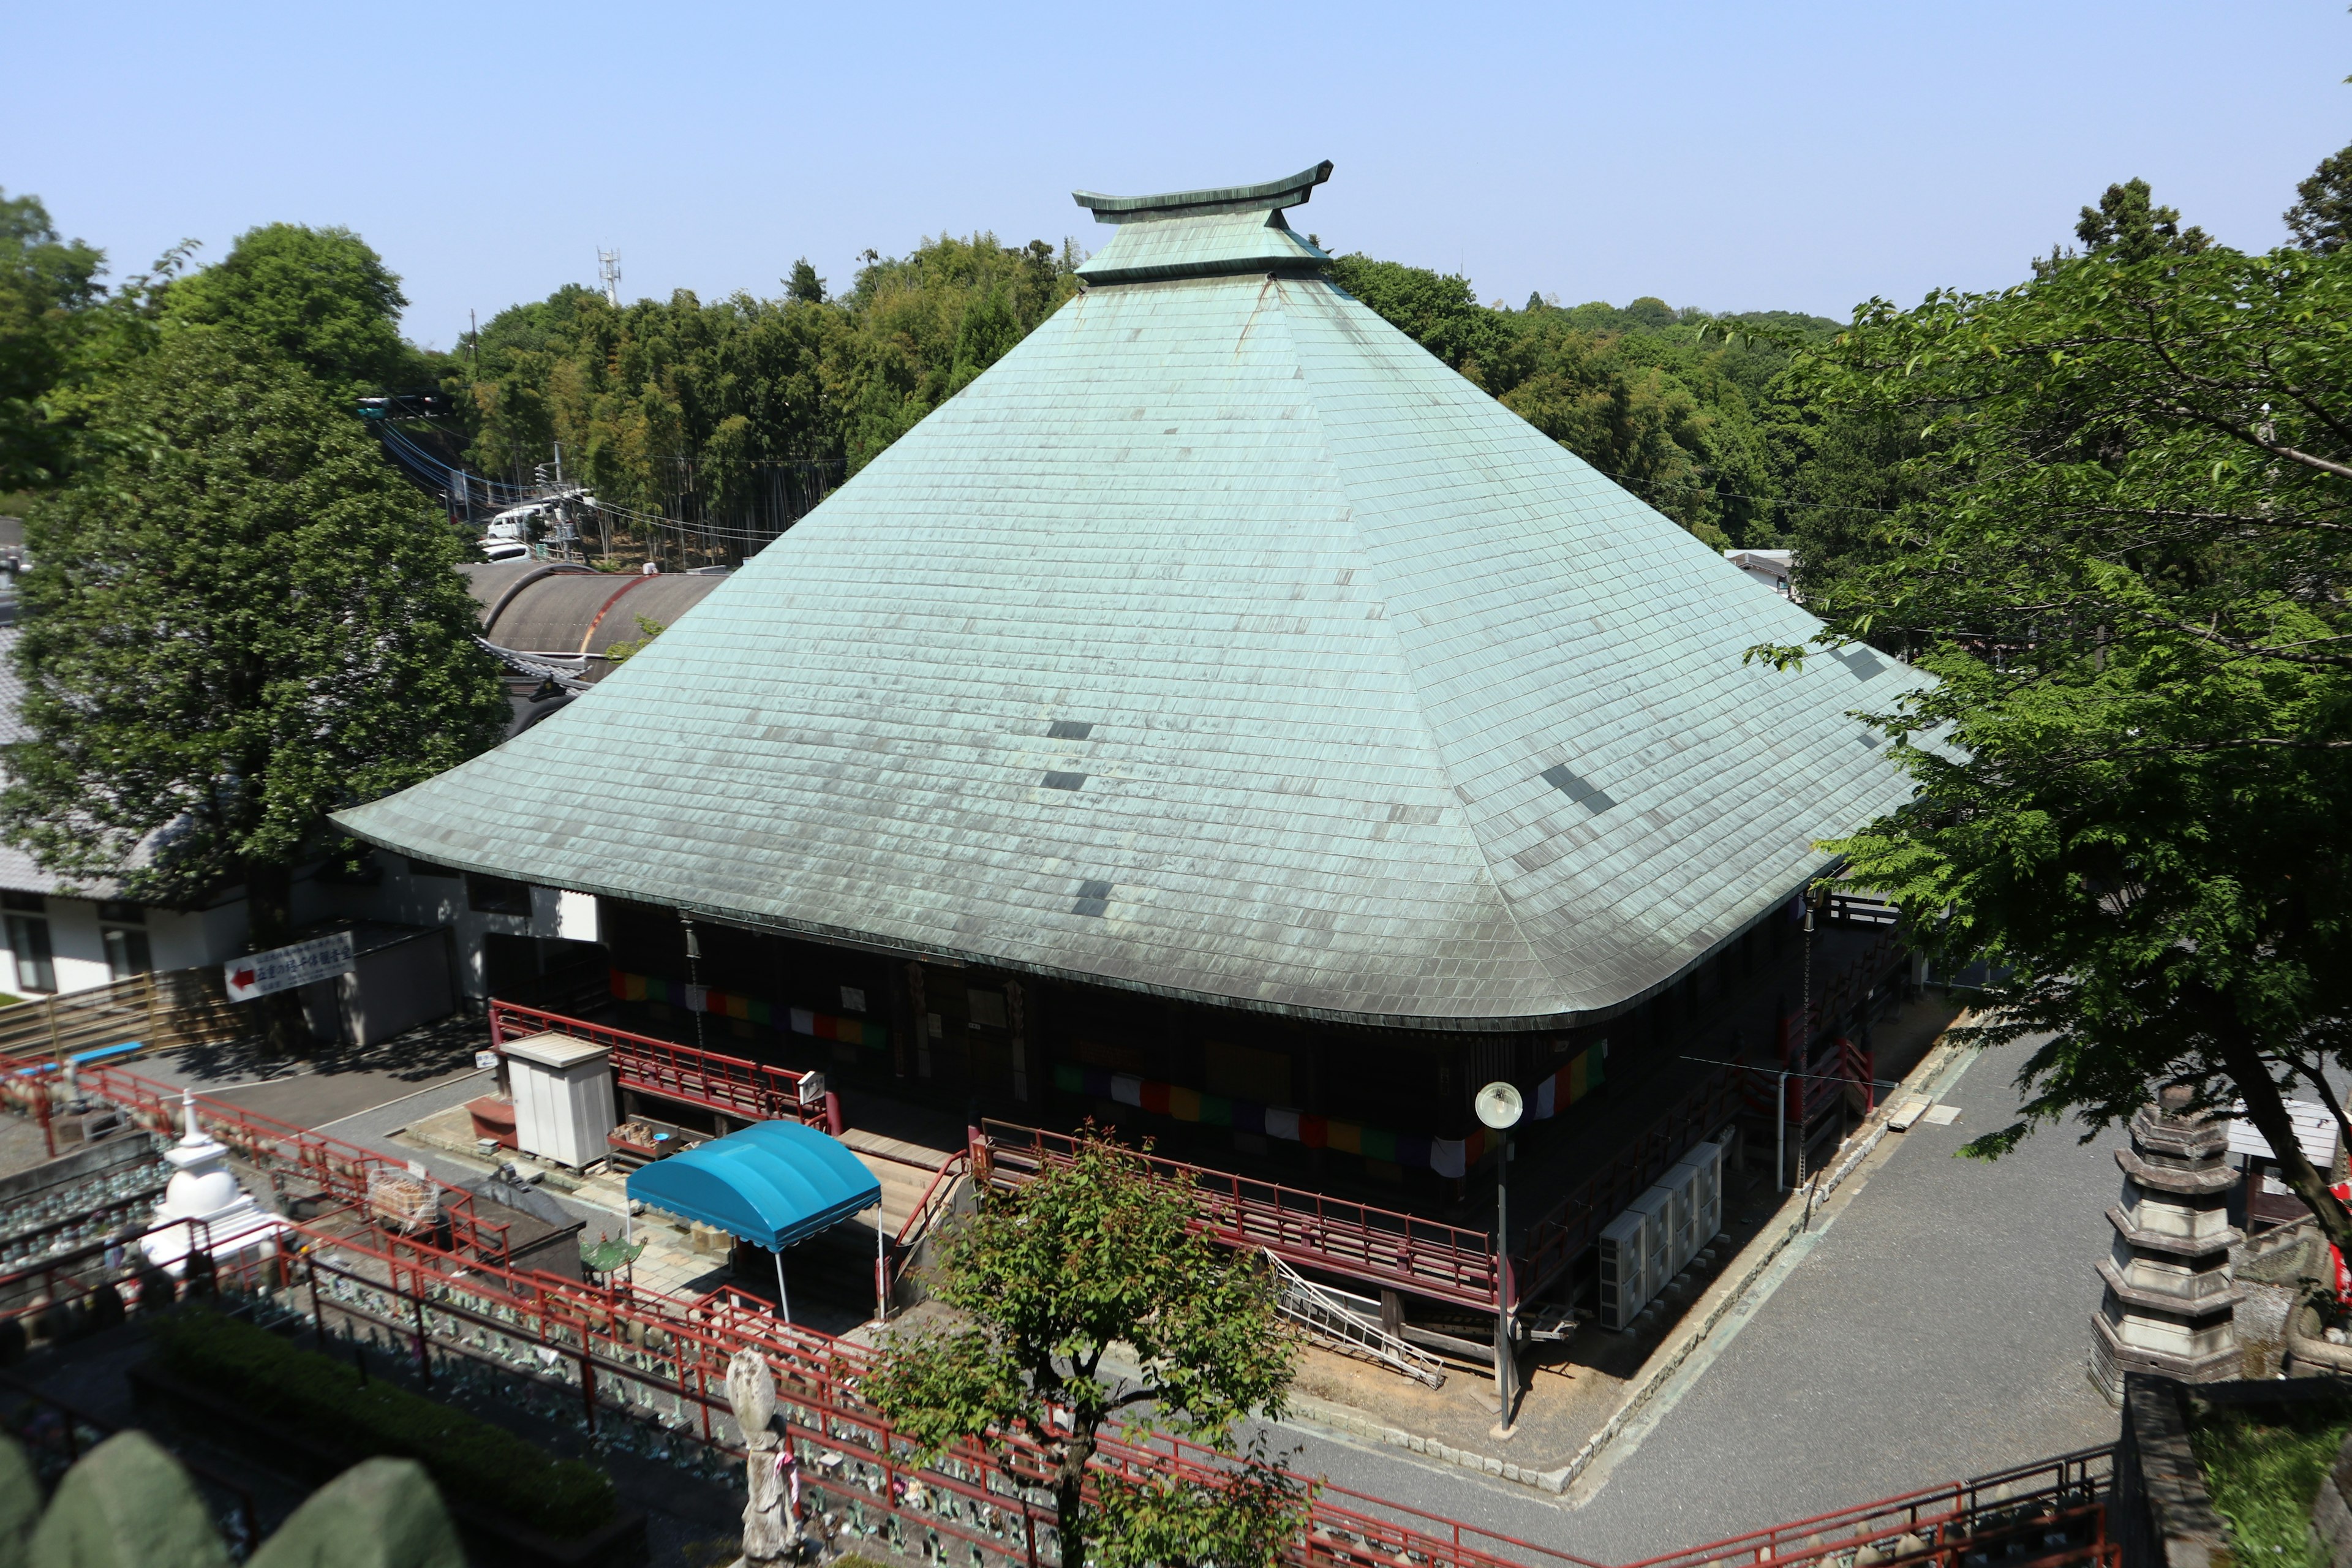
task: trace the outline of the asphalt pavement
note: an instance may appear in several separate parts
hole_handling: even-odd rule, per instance
[[[1621,1563],[2115,1439],[2117,1420],[2084,1374],[2098,1289],[2093,1268],[2111,1237],[2103,1215],[2121,1188],[2111,1151],[2126,1141],[2119,1128],[2078,1145],[2079,1128],[2044,1129],[1997,1163],[1955,1158],[1961,1143],[2008,1121],[2018,1098],[2011,1080],[2032,1047],[2021,1044],[1975,1058],[1942,1098],[1962,1109],[1956,1123],[1889,1135],[1894,1145],[1851,1199],[1780,1270],[1771,1294],[1718,1333],[1706,1358],[1637,1443],[1614,1450],[1606,1478],[1583,1503],[1290,1429],[1280,1439],[1301,1447],[1296,1464],[1334,1482],[1602,1563]]]

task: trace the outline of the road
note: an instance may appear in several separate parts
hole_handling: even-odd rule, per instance
[[[1771,1294],[1729,1331],[1636,1447],[1620,1448],[1600,1489],[1579,1507],[1526,1489],[1286,1429],[1284,1441],[1303,1444],[1297,1464],[1339,1483],[1607,1563],[1628,1561],[2115,1438],[2116,1417],[2088,1383],[2084,1370],[2098,1290],[2092,1268],[2112,1235],[2103,1217],[2121,1182],[2110,1151],[2126,1141],[2119,1129],[2078,1145],[2079,1128],[2042,1131],[1998,1163],[1954,1158],[1967,1139],[2006,1122],[2018,1099],[2010,1080],[2032,1047],[2021,1044],[1974,1059],[1944,1099],[1963,1108],[1957,1123],[1890,1135],[1891,1152],[1787,1269]]]

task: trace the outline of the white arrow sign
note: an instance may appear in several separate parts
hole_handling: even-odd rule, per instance
[[[355,949],[352,932],[342,932],[230,961],[225,967],[228,999],[240,1002],[289,989],[349,972],[355,966]]]

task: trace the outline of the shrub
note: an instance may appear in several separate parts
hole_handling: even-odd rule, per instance
[[[2267,1568],[2326,1568],[2325,1548],[2315,1551],[2311,1523],[2314,1502],[2352,1424],[2352,1402],[2329,1399],[2303,1404],[2251,1408],[2207,1405],[2200,1400],[2192,1405],[2190,1442],[2216,1508],[2227,1521],[2241,1562],[2260,1563]]]
[[[272,1332],[205,1309],[191,1309],[158,1321],[156,1331],[162,1366],[190,1384],[232,1398],[243,1408],[320,1442],[369,1456],[389,1455],[419,1460],[447,1496],[477,1503],[560,1538],[583,1535],[611,1521],[618,1510],[613,1482],[604,1473],[583,1461],[556,1458],[520,1436],[466,1413],[378,1379],[362,1383],[353,1366],[299,1348]]]

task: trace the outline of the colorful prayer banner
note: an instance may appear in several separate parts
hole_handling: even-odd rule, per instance
[[[888,1026],[875,1021],[792,1007],[778,1008],[764,1000],[614,969],[609,974],[611,994],[618,1000],[677,1005],[689,1011],[728,1017],[823,1039],[876,1048],[887,1047]]]

